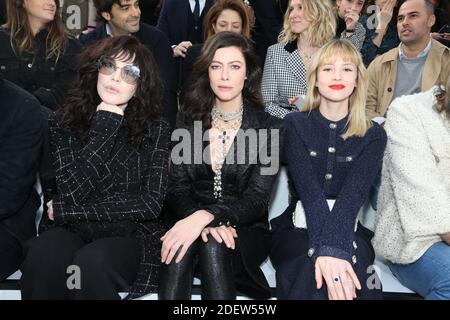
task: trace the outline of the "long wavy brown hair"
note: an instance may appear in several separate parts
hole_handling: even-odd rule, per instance
[[[127,131],[129,143],[138,148],[147,137],[149,125],[151,121],[159,119],[161,110],[163,91],[162,81],[159,75],[159,70],[151,52],[133,36],[114,36],[95,43],[82,52],[79,61],[77,76],[73,87],[67,94],[65,102],[61,108],[57,110],[58,118],[62,126],[69,129],[79,139],[84,143],[86,142],[91,119],[101,101],[97,91],[98,72],[98,62],[100,58],[117,59],[125,61],[135,58],[132,63],[140,68],[140,75],[135,94],[129,101],[124,113],[124,126]]]
[[[28,16],[24,6],[24,0],[7,0],[7,20],[4,28],[9,32],[11,43],[19,56],[24,52],[28,52],[32,54],[37,54],[38,48],[28,20]],[[68,36],[65,30],[61,19],[60,4],[60,0],[54,0],[56,7],[55,19],[47,24],[48,33],[46,38],[47,58],[53,57],[58,58],[66,45],[68,40]]]
[[[216,51],[221,48],[236,47],[240,49],[244,57],[246,65],[247,76],[242,93],[243,103],[246,108],[255,107],[264,109],[264,105],[261,92],[261,69],[259,65],[258,59],[255,54],[250,40],[243,35],[228,31],[224,31],[217,34],[208,39],[204,45],[200,56],[196,61],[193,68],[192,82],[186,91],[181,108],[186,119],[192,121],[201,120],[206,128],[211,128],[211,112],[212,108],[215,103],[215,94],[211,88],[208,71],[214,57]]]

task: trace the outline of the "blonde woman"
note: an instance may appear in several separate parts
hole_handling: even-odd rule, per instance
[[[371,267],[374,260],[374,252],[370,242],[372,233],[357,222],[358,211],[367,200],[371,184],[380,169],[387,137],[381,126],[365,121],[366,71],[359,53],[349,41],[338,39],[326,44],[313,59],[308,75],[308,91],[303,112],[292,113],[285,118],[286,134],[284,159],[287,165],[291,189],[291,202],[287,210],[280,216],[272,220],[273,235],[272,239],[271,258],[276,270],[278,299],[375,299],[381,297],[381,284],[368,281],[368,277],[376,275]]]
[[[262,90],[267,112],[282,119],[290,112],[300,108],[307,90],[306,71],[316,51],[336,35],[336,20],[330,0],[291,0],[284,17],[283,29],[279,37],[279,43],[269,47],[264,68]]]

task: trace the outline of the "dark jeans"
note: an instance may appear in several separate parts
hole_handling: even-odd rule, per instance
[[[18,269],[23,259],[23,251],[22,247],[20,243],[13,235],[8,232],[0,225],[0,281],[4,280]]]
[[[120,237],[103,238],[86,244],[79,236],[63,228],[59,227],[48,230],[38,237],[31,240],[25,245],[25,260],[21,268],[22,273],[21,286],[22,299],[120,299],[118,292],[127,290],[134,280],[136,276],[140,261],[140,246],[136,239]],[[79,286],[77,286],[77,272],[72,270],[79,270]],[[75,265],[75,269],[67,268]]]
[[[183,258],[179,263],[175,263],[176,255],[169,265],[163,264],[160,275],[159,300],[187,300],[191,299],[191,291],[195,265],[199,265],[202,287],[202,300],[232,300],[236,299],[236,295],[235,282],[232,261],[233,261],[233,252],[224,245],[217,242],[209,234],[207,243],[204,243],[201,239],[197,239],[190,247]]]

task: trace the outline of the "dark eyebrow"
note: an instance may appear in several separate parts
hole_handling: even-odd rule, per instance
[[[234,61],[231,61],[226,64],[229,64],[236,63],[243,64],[243,62],[238,60]],[[211,61],[211,63],[215,63],[222,64],[224,63],[217,61],[212,60],[214,61]]]
[[[118,1],[120,2],[118,3],[120,7],[123,7],[128,6],[132,4],[131,2],[133,1],[129,0],[120,0],[122,1]]]
[[[408,12],[405,14],[400,14],[398,15],[399,19],[401,16],[402,18],[406,15],[419,14],[421,13],[418,11],[411,11],[413,12]]]

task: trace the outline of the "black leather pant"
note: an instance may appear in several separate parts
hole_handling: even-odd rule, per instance
[[[159,300],[187,300],[191,299],[191,292],[195,266],[197,263],[200,270],[203,300],[232,300],[236,299],[235,283],[232,263],[233,257],[233,250],[227,248],[225,244],[216,242],[212,236],[208,235],[208,242],[204,243],[201,238],[197,239],[190,247],[183,258],[179,263],[175,263],[175,256],[169,265],[164,264],[161,269],[160,277]]]

